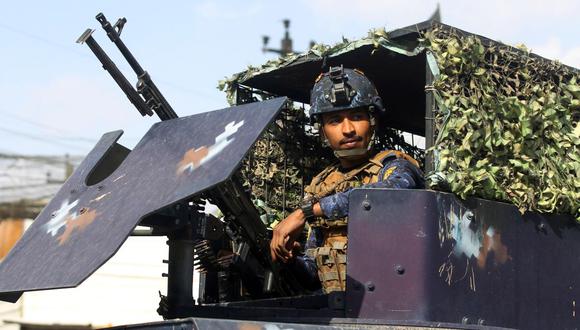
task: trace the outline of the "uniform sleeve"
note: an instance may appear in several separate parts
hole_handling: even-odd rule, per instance
[[[379,173],[379,180],[378,182],[366,185],[365,187],[376,188],[388,188],[411,189],[423,189],[425,186],[422,171],[417,167],[405,159],[397,158],[385,164]]]
[[[384,166],[379,173],[379,181],[377,182],[361,186],[361,188],[387,188],[410,189],[420,189],[424,188],[424,179],[421,170],[407,160],[400,158],[392,160],[387,160]],[[349,190],[319,199],[320,205],[325,217],[331,220],[341,218],[347,216],[349,207],[348,200],[351,190]]]

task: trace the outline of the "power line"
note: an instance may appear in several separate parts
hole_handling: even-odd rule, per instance
[[[39,162],[52,165],[57,164],[61,164],[67,161],[67,156],[55,155],[47,155],[49,156],[41,155],[25,155],[17,153],[9,152],[4,152],[0,151],[0,159],[8,159],[16,161],[21,159],[24,160],[28,160],[34,162]],[[84,159],[84,156],[76,156],[68,156],[68,161],[74,164],[79,163]],[[20,168],[24,168],[26,166],[37,166],[32,164],[28,165],[25,164],[20,166]]]
[[[90,58],[89,54],[75,50],[69,46],[59,43],[53,41],[31,33],[21,30],[12,27],[2,23],[0,23],[0,28],[2,28],[13,33],[15,33],[31,39],[37,40],[54,47],[69,51],[75,54],[84,58]],[[174,84],[174,83],[163,80],[157,80],[167,86],[173,87],[175,89],[180,90],[183,92],[191,93],[206,97],[212,98],[216,100],[219,99],[214,95],[212,95],[204,91],[189,88]]]
[[[0,22],[0,28],[2,28],[13,33],[21,35],[34,40],[40,41],[53,47],[63,49],[71,52],[77,55],[85,58],[89,58],[88,54],[84,53],[74,50],[69,46],[64,45],[31,33],[11,27]]]
[[[0,113],[4,116],[10,117],[14,119],[18,120],[22,122],[25,122],[34,126],[50,130],[58,133],[62,133],[62,129],[53,127],[45,124],[39,123],[30,119],[4,111],[5,110],[0,110]],[[83,137],[71,136],[67,137],[65,136],[61,136],[56,138],[73,139],[79,141],[89,142],[94,144],[98,140]]]
[[[52,142],[47,140],[46,137],[38,136],[13,130],[5,127],[0,126],[0,131],[4,131],[13,134],[30,139],[37,141],[39,141],[50,144],[64,146],[70,148],[76,148],[77,150],[81,150],[85,151],[87,150],[76,145],[74,145],[59,141],[52,141]]]

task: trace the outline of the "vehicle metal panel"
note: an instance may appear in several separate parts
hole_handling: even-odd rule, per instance
[[[43,210],[0,266],[0,298],[12,301],[23,291],[73,287],[78,285],[98,268],[116,252],[142,218],[173,204],[190,198],[228,179],[255,141],[284,105],[286,98],[278,98],[272,100],[244,105],[160,122],[153,125],[134,149],[130,151],[116,143],[123,131],[118,131],[105,134],[53,199]]]
[[[376,319],[478,324],[528,329],[571,328],[577,327],[576,305],[580,292],[577,282],[577,275],[580,271],[580,227],[571,216],[538,214],[529,212],[522,216],[514,205],[474,198],[462,202],[452,194],[422,190],[358,189],[351,194],[348,232],[349,238],[347,273],[346,316]]]

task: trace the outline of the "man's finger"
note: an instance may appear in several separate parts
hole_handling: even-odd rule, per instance
[[[275,235],[272,240],[273,250],[277,260],[284,261],[286,258],[287,252],[284,247],[284,236],[280,234],[281,235]]]
[[[299,250],[301,249],[301,245],[300,243],[295,241],[296,242],[293,242],[292,246],[292,250]]]
[[[271,257],[273,262],[275,262],[277,260],[275,252],[275,249],[272,241],[271,240],[270,247]]]

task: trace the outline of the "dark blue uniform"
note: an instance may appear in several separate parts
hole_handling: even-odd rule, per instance
[[[409,161],[403,158],[388,157],[383,161],[384,166],[379,173],[379,181],[361,186],[361,188],[384,188],[407,189],[425,189],[425,184],[423,175],[420,169]],[[349,196],[353,189],[348,190],[321,198],[319,202],[322,210],[326,218],[330,220],[343,218],[348,215],[349,203]],[[320,288],[320,282],[318,276],[316,262],[311,258],[307,256],[298,256],[292,263],[292,267],[299,278],[303,283],[307,283],[309,288],[313,290]],[[304,250],[320,247],[323,241],[322,233],[319,227],[312,227]]]

